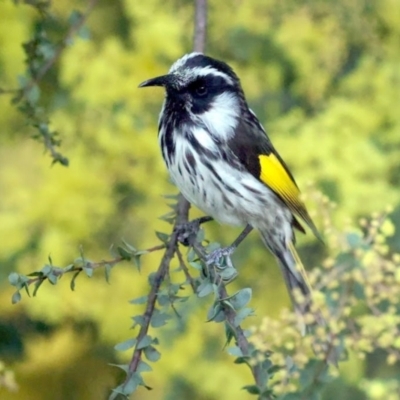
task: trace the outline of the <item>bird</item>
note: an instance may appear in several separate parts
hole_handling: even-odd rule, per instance
[[[302,200],[299,188],[288,166],[277,151],[256,115],[249,107],[239,77],[227,63],[198,52],[193,52],[185,55],[172,64],[168,73],[142,82],[139,87],[162,86],[165,90],[165,96],[158,122],[158,139],[163,158],[172,180],[186,199],[215,220],[223,224],[245,227],[242,232],[232,245],[209,255],[212,262],[223,256],[230,255],[253,228],[258,231],[263,242],[278,262],[297,315],[302,317],[309,312],[312,302],[312,291],[305,269],[295,248],[295,230],[306,233],[301,221],[307,225],[318,239],[322,239]]]

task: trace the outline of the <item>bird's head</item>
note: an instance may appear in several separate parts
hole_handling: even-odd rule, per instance
[[[190,53],[177,60],[171,67],[168,74],[151,79],[141,83],[138,87],[163,86],[166,90],[166,100],[163,113],[168,113],[176,119],[205,125],[211,133],[220,136],[229,136],[241,116],[242,111],[247,107],[239,79],[233,70],[225,63],[199,53]]]

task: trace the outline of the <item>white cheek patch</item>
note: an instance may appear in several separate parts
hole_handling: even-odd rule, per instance
[[[204,124],[214,137],[216,137],[223,141],[230,139],[234,135],[236,127],[238,123],[239,111],[239,106],[238,101],[235,95],[229,92],[225,92],[215,97],[208,111],[198,115],[198,119]]]
[[[213,152],[217,152],[219,150],[218,149],[215,142],[210,135],[210,133],[206,130],[200,127],[192,127],[191,130],[192,130],[192,134],[202,147]]]

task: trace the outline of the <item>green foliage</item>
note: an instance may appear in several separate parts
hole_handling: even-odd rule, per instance
[[[400,17],[398,1],[269,1],[209,2],[209,53],[230,63],[238,72],[249,101],[298,180],[316,220],[324,232],[326,247],[299,238],[299,250],[316,289],[315,298],[334,336],[333,343],[341,357],[338,371],[323,361],[328,333],[320,329],[303,338],[298,333],[295,316],[285,308],[289,302],[276,267],[254,235],[232,257],[206,275],[202,256],[193,250],[176,252],[169,269],[153,297],[150,292],[160,280],[156,269],[173,233],[170,225],[177,217],[174,197],[167,198],[173,210],[167,210],[159,195],[171,191],[156,140],[156,123],[162,94],[136,91],[139,81],[164,73],[175,59],[191,49],[193,2],[130,1],[88,2],[89,8],[83,10],[81,1],[58,1],[2,2],[0,6],[0,97],[2,134],[0,138],[0,262],[3,287],[0,329],[25,344],[21,360],[13,365],[21,389],[14,395],[9,369],[0,367],[0,397],[15,399],[51,399],[62,390],[67,398],[101,398],[115,386],[114,394],[136,392],[141,399],[166,398],[234,398],[327,399],[397,399],[399,387],[399,248],[400,116],[398,112]],[[212,225],[196,236],[205,253],[233,239],[234,229]],[[337,204],[336,209],[303,183],[309,179]],[[8,364],[13,342],[0,339],[0,356]],[[50,167],[47,157],[40,156],[43,145],[56,164],[69,164],[68,168]],[[133,374],[129,366],[136,351],[140,351]],[[230,290],[221,296],[219,278]],[[239,346],[238,337],[248,342],[246,352]],[[149,303],[154,302],[151,318],[145,313]],[[79,250],[80,246],[96,261],[90,261]],[[107,253],[110,243],[119,243],[123,244]],[[93,332],[88,335],[82,326],[89,323]],[[116,354],[105,351],[118,342]],[[135,333],[128,333],[130,314]],[[71,277],[70,285],[59,279],[65,275]],[[36,297],[20,301],[25,292]],[[395,211],[383,212],[390,203]],[[110,361],[119,368],[106,368]],[[222,352],[224,346],[233,359]]]

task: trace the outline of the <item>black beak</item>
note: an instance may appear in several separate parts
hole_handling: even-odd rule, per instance
[[[171,83],[172,77],[171,75],[165,75],[147,80],[143,82],[139,85],[139,88],[143,87],[156,86],[165,86],[169,83]]]

